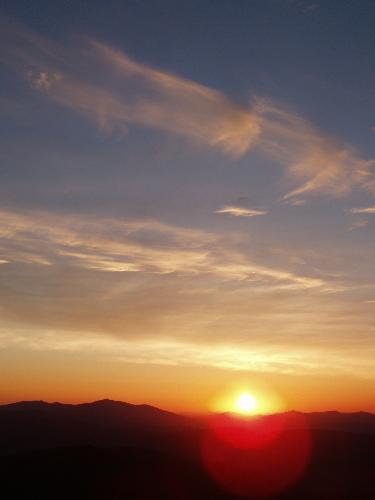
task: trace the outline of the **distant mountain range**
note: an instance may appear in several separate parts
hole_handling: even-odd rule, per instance
[[[275,428],[281,422],[285,433],[285,443],[298,442],[301,426],[311,430],[313,444],[310,463],[303,476],[289,491],[271,497],[279,500],[312,499],[319,498],[332,500],[369,499],[375,498],[375,485],[373,480],[375,468],[375,415],[367,413],[341,413],[333,411],[314,413],[289,412],[280,414],[247,418],[226,414],[209,415],[197,418],[182,416],[147,405],[135,405],[117,401],[104,400],[91,403],[73,405],[38,401],[26,401],[0,406],[0,478],[5,498],[73,500],[117,500],[125,498],[187,500],[207,499],[230,500],[239,498],[223,490],[215,483],[202,464],[202,439],[213,424],[232,428],[231,436],[238,436],[237,426],[254,431]],[[259,460],[263,456],[261,451],[240,452],[245,453],[248,470],[259,475]],[[288,452],[286,444],[271,448],[282,453],[281,463],[287,462],[283,455]]]
[[[106,399],[89,403],[77,404],[65,404],[57,402],[49,403],[42,401],[25,401],[4,405],[0,405],[0,418],[5,415],[31,416],[37,416],[73,419],[82,422],[94,422],[99,425],[122,427],[126,422],[126,425],[151,425],[154,427],[180,425],[187,421],[186,417],[181,416],[146,404],[138,405]]]
[[[163,446],[166,441],[166,434],[170,436],[186,427],[190,422],[188,418],[147,405],[136,405],[106,399],[90,403],[76,404],[49,403],[42,401],[24,401],[0,406],[0,453],[58,447],[89,445],[101,446],[138,445],[154,443],[156,447]]]
[[[202,418],[195,418],[183,416],[148,405],[137,405],[106,399],[90,403],[78,404],[49,403],[42,401],[24,401],[0,406],[0,453],[45,448],[88,445],[101,446],[144,445],[148,447],[164,448],[169,446],[175,437],[189,429],[194,430],[204,428],[208,423],[210,417]],[[298,412],[291,412],[247,419],[235,417],[227,419],[226,425],[248,425],[248,422],[261,419],[271,421],[282,418],[286,428],[295,429],[302,425],[314,429],[330,430],[366,434],[375,434],[375,415],[363,412],[351,413],[329,412],[302,414]]]

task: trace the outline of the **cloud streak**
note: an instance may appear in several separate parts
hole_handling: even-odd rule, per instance
[[[29,80],[31,85],[57,103],[79,112],[107,131],[115,130],[125,134],[131,123],[182,136],[196,144],[214,148],[234,157],[241,157],[253,149],[283,166],[288,184],[293,185],[284,197],[285,201],[292,200],[297,196],[315,193],[338,197],[346,195],[354,186],[375,193],[374,161],[365,159],[350,145],[342,144],[319,131],[308,121],[269,100],[253,99],[253,105],[241,106],[219,91],[135,61],[124,54],[96,41],[87,40],[79,47],[62,47],[14,24],[10,26],[5,23],[6,38],[1,58]]]
[[[222,214],[226,214],[231,215],[237,217],[251,217],[263,215],[267,215],[269,212],[264,210],[248,209],[243,207],[235,206],[225,206],[220,209],[216,210],[215,213]]]
[[[44,212],[35,212],[21,213],[2,210],[0,214],[0,257],[3,261],[45,265],[65,265],[105,272],[123,272],[157,274],[174,274],[182,276],[211,276],[223,281],[277,282],[281,286],[300,288],[330,289],[330,285],[320,277],[301,276],[286,270],[269,267],[253,262],[246,254],[239,252],[225,244],[224,238],[217,234],[186,228],[172,226],[153,220],[142,220],[94,219],[87,216],[60,215]]]
[[[348,227],[349,231],[350,231],[363,228],[367,226],[368,225],[368,221],[366,220],[362,220],[355,222]]]
[[[262,134],[258,145],[263,152],[286,167],[287,178],[289,182],[303,181],[300,185],[290,191],[284,196],[284,200],[292,200],[296,197],[312,193],[321,193],[337,197],[348,194],[353,187],[357,186],[370,192],[375,192],[375,178],[372,169],[375,161],[363,159],[355,149],[345,144],[341,144],[320,132],[308,121],[276,105],[270,101],[262,99],[256,102],[255,109],[258,116],[262,117]]]
[[[371,206],[367,207],[362,207],[354,208],[350,209],[350,212],[354,214],[375,214],[375,206]]]
[[[227,341],[219,344],[213,350],[211,344],[203,342],[197,343],[179,339],[170,340],[162,339],[120,339],[92,333],[84,337],[76,333],[50,331],[42,335],[36,332],[31,336],[20,328],[15,335],[9,335],[0,327],[0,348],[21,346],[35,351],[57,351],[95,353],[101,357],[126,363],[180,366],[207,366],[236,371],[256,371],[261,373],[306,374],[352,374],[353,372],[367,376],[374,373],[372,358],[374,351],[372,348],[361,360],[357,360],[357,353],[350,350],[335,351],[315,346],[308,349],[302,345],[289,345],[287,350],[275,344],[253,345],[236,345]]]
[[[139,63],[103,44],[92,40],[86,40],[79,49],[62,47],[19,26],[4,26],[8,34],[8,39],[2,59],[13,67],[29,80],[32,86],[60,104],[76,110],[95,122],[106,131],[117,130],[125,134],[129,124],[137,124],[175,134],[181,135],[199,144],[217,148],[233,156],[241,156],[251,147],[260,132],[257,116],[253,113],[236,104],[220,92],[166,72],[160,71]],[[108,79],[98,77],[99,73],[108,75]]]

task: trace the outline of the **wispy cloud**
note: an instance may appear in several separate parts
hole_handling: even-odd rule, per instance
[[[330,285],[320,277],[301,276],[290,271],[265,266],[252,261],[247,255],[236,250],[225,244],[225,238],[217,234],[186,228],[171,226],[155,220],[135,220],[130,221],[106,218],[98,219],[78,215],[72,216],[41,212],[18,213],[2,210],[0,214],[0,258],[8,262],[19,262],[43,265],[67,265],[105,272],[138,272],[155,274],[200,275],[211,275],[221,280],[261,282],[270,280],[289,287],[330,289]]]
[[[345,144],[341,144],[320,132],[308,121],[265,99],[256,101],[255,109],[258,115],[262,117],[262,134],[259,140],[259,146],[263,152],[285,166],[289,182],[304,181],[299,186],[293,189],[283,197],[287,200],[311,193],[324,193],[333,196],[341,196],[346,194],[356,185],[368,191],[375,191],[375,177],[371,169],[374,165],[374,160],[364,160],[355,149]]]
[[[58,333],[51,330],[45,333],[24,331],[18,327],[17,333],[10,335],[0,328],[0,347],[22,347],[37,351],[58,351],[94,353],[102,358],[106,358],[127,363],[181,366],[206,366],[238,371],[251,371],[263,373],[294,374],[352,374],[353,372],[367,376],[372,375],[374,371],[372,360],[374,350],[370,348],[368,352],[359,359],[356,350],[344,349],[340,350],[328,349],[323,346],[285,345],[256,343],[248,345],[239,345],[226,341],[216,344],[214,350],[209,342],[194,342],[181,339],[149,339],[145,338],[125,339],[117,338],[92,332],[85,336],[67,331]]]
[[[269,266],[252,259],[242,240],[238,245],[230,236],[170,225],[156,220],[130,220],[36,211],[20,212],[1,210],[0,215],[0,258],[9,262],[0,265],[0,343],[5,347],[92,352],[114,359],[142,363],[213,366],[234,370],[251,370],[300,373],[328,370],[370,372],[366,360],[373,358],[372,336],[373,319],[369,305],[342,301],[342,294],[326,294],[344,288],[342,278],[322,274],[306,275],[293,271],[297,266]],[[363,333],[359,341],[356,332],[359,327]]]
[[[250,111],[243,108],[236,104],[220,92],[196,83],[136,62],[120,52],[114,50],[103,44],[92,41],[91,44],[100,60],[110,69],[114,67],[125,80],[125,84],[132,79],[136,81],[136,93],[124,96],[132,99],[126,104],[131,106],[134,97],[135,103],[134,107],[130,108],[129,119],[147,126],[160,128],[169,132],[182,134],[210,146],[217,147],[228,153],[240,156],[250,148],[259,134],[260,130],[258,117]]]
[[[251,217],[268,214],[269,212],[264,210],[248,209],[243,207],[237,206],[225,206],[220,209],[216,210],[215,213],[233,215],[231,216],[242,217]]]
[[[310,14],[314,12],[320,8],[319,3],[315,2],[290,0],[286,0],[286,3],[285,1],[287,7],[296,10],[305,15]]]
[[[284,197],[284,201],[290,205],[295,206],[301,206],[306,204],[307,202],[306,200],[297,198],[289,198],[289,196],[286,200]]]
[[[63,47],[37,36],[26,29],[12,25],[14,36],[8,33],[8,44],[2,58],[28,78],[33,87],[43,92],[56,102],[82,113],[106,130],[116,129],[123,133],[127,131],[128,125],[132,123],[159,129],[170,133],[182,135],[200,144],[217,148],[231,155],[240,156],[248,150],[256,139],[260,131],[258,120],[254,113],[241,107],[220,92],[169,73],[157,70],[133,60],[126,55],[93,40],[86,40],[79,49]],[[97,74],[106,74],[108,78],[100,78]]]
[[[269,100],[253,99],[253,105],[241,106],[219,91],[135,61],[119,51],[92,40],[86,41],[79,47],[63,47],[14,25],[6,26],[7,36],[3,47],[1,59],[15,68],[30,81],[31,85],[59,104],[71,108],[92,120],[105,130],[117,130],[125,134],[130,124],[137,124],[182,136],[198,144],[218,149],[232,156],[242,156],[254,148],[280,164],[287,173],[286,179],[293,186],[285,196],[286,200],[313,193],[320,193],[332,196],[343,196],[356,186],[375,193],[374,161],[365,159],[350,145],[342,144],[319,131],[308,121]]]
[[[362,220],[355,222],[348,227],[350,228],[348,228],[350,231],[366,227],[368,225],[368,221],[366,220]]]
[[[356,214],[375,214],[375,206],[368,206],[370,207],[365,207],[351,208],[350,211],[351,213]]]

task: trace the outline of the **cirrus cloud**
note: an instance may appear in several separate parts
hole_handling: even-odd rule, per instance
[[[367,207],[362,207],[354,208],[350,209],[350,212],[354,214],[375,214],[375,206],[371,206]]]
[[[242,105],[235,102],[222,92],[136,61],[125,54],[106,45],[93,40],[86,40],[74,47],[63,46],[39,36],[20,26],[3,22],[1,28],[6,35],[0,59],[14,68],[31,83],[33,87],[58,104],[75,110],[107,131],[116,130],[125,135],[131,123],[184,137],[196,144],[217,149],[233,157],[240,157],[256,148],[259,153],[281,165],[291,186],[283,200],[292,200],[299,196],[316,193],[337,197],[346,195],[355,187],[375,193],[374,160],[363,158],[355,148],[332,138],[317,129],[313,124],[269,99],[253,99],[252,104]]]
[[[118,272],[156,274],[174,274],[182,276],[212,276],[219,280],[229,281],[246,281],[262,283],[271,281],[274,285],[291,288],[333,290],[335,286],[330,284],[320,277],[299,275],[288,270],[265,266],[251,260],[248,255],[233,248],[225,243],[225,238],[218,234],[187,228],[172,226],[156,220],[122,220],[111,218],[95,218],[79,215],[65,215],[39,211],[25,213],[0,210],[0,258],[9,263],[25,263],[41,265],[63,265],[105,272]]]
[[[235,206],[225,206],[220,209],[216,210],[215,213],[232,215],[236,217],[252,217],[262,215],[266,215],[270,212],[264,210],[248,209],[243,207]]]

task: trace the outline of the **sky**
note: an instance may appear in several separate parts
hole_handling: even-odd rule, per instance
[[[217,395],[242,384],[261,394],[277,394],[286,409],[305,410],[375,411],[375,271],[374,267],[375,191],[375,67],[373,62],[375,7],[372,1],[248,0],[163,0],[27,2],[2,0],[0,11],[0,142],[0,402],[35,399],[81,402],[109,397],[135,403],[148,403],[181,412],[205,412]]]

